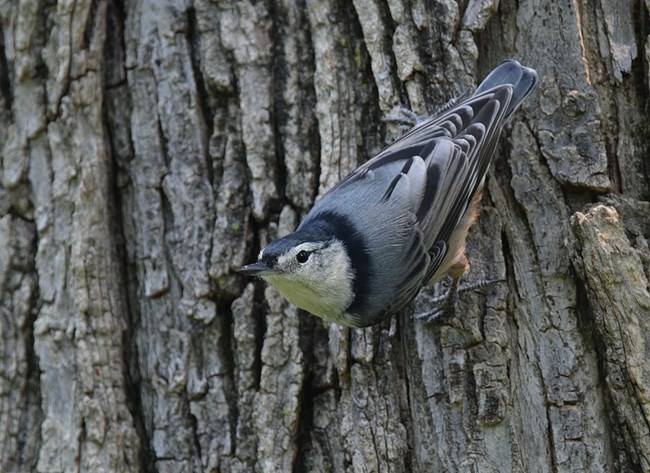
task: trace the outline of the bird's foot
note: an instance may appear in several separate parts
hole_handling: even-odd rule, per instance
[[[430,311],[421,312],[414,314],[414,318],[426,324],[434,323],[441,324],[450,320],[454,314],[455,304],[458,298],[457,291],[450,288],[444,295],[433,298],[432,300],[434,304],[438,304],[442,302],[439,306]]]
[[[435,322],[440,323],[448,321],[454,314],[455,305],[458,299],[458,294],[472,290],[482,288],[492,284],[506,281],[502,278],[499,279],[479,281],[474,283],[459,285],[459,280],[453,280],[451,286],[445,294],[429,299],[431,303],[439,306],[430,311],[421,312],[414,314],[414,318],[427,324]]]
[[[470,92],[470,88],[467,88],[459,95],[450,99],[447,103],[438,108],[433,115],[439,115],[452,108],[463,100],[468,96]]]
[[[426,116],[420,116],[406,106],[396,106],[391,112],[390,114],[383,117],[382,121],[389,123],[395,123],[401,130],[408,130],[410,129],[427,118]]]
[[[394,107],[390,114],[383,117],[382,121],[389,123],[396,123],[399,128],[404,130],[408,130],[426,120],[432,116],[438,115],[452,108],[464,99],[469,95],[470,90],[469,88],[456,97],[451,98],[448,102],[441,106],[431,115],[419,115],[412,110],[405,106],[401,105]]]

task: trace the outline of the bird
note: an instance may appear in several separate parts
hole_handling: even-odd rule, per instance
[[[485,178],[505,122],[538,84],[538,76],[535,70],[510,59],[496,66],[483,80],[472,95],[459,101],[437,115],[423,120],[374,157],[351,172],[318,200],[293,233],[273,241],[261,250],[256,261],[237,270],[246,275],[260,277],[276,288],[282,296],[299,308],[323,319],[347,327],[360,328],[374,325],[396,313],[413,300],[423,286],[435,283],[448,274],[455,289],[461,276],[470,268],[465,252],[465,242],[469,229],[476,219]]]

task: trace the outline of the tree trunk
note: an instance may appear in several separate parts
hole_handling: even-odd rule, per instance
[[[238,1],[0,0],[0,471],[5,472],[565,472],[650,472],[650,170],[648,5],[638,1],[470,0]],[[468,242],[471,269],[464,282],[498,281],[461,294],[451,319],[434,325],[413,320],[412,313],[433,309],[432,296],[445,292],[445,283],[423,291],[414,304],[393,319],[369,329],[344,329],[298,311],[264,283],[243,278],[233,270],[253,259],[265,242],[292,231],[320,194],[403,132],[384,118],[403,105],[424,116],[478,82],[494,65],[511,56],[538,70],[541,85],[507,125],[490,173],[480,215]]]

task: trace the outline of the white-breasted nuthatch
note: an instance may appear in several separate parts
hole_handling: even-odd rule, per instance
[[[324,319],[349,327],[365,327],[375,324],[398,311],[415,297],[423,285],[434,283],[447,274],[457,281],[468,269],[465,247],[466,236],[476,217],[485,176],[505,121],[534,88],[538,80],[536,71],[509,59],[497,66],[484,80],[473,95],[435,117],[424,120],[372,159],[353,171],[320,199],[293,233],[270,243],[260,252],[257,262],[241,267],[240,272],[261,277],[277,288],[283,296],[298,307]]]

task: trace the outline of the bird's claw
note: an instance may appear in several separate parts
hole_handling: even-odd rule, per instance
[[[420,116],[406,106],[396,106],[390,114],[385,116],[381,120],[384,122],[397,124],[400,129],[407,130],[427,119],[427,116]]]
[[[405,105],[396,105],[389,115],[383,116],[382,121],[389,123],[395,123],[401,129],[408,130],[428,119],[431,115],[419,115]],[[454,107],[458,103],[468,96],[470,89],[468,88],[458,96],[452,98],[446,103],[437,109],[433,115],[436,115],[444,112]]]
[[[502,278],[497,279],[480,281],[468,284],[460,285],[458,280],[453,280],[451,286],[445,294],[431,298],[430,303],[437,305],[441,303],[443,304],[431,311],[421,312],[414,314],[414,318],[426,324],[433,323],[442,323],[447,321],[453,316],[456,303],[458,299],[458,294],[464,292],[485,287],[492,284],[506,281]]]

